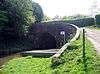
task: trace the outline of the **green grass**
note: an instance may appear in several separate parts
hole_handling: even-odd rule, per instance
[[[49,74],[47,73],[51,74],[51,66],[50,68],[51,63],[51,59],[49,58],[33,58],[29,56],[27,57],[25,57],[14,59],[10,61],[6,64],[5,65],[3,69],[1,70],[2,74]]]
[[[14,59],[5,64],[3,68],[2,69],[0,74],[99,74],[100,72],[100,57],[96,55],[96,51],[95,51],[93,46],[86,38],[86,60],[85,67],[82,60],[82,35],[81,35],[79,40],[77,40],[71,43],[71,44],[66,51],[62,54],[60,58],[56,59],[53,59],[53,60],[50,58],[39,58],[25,57]]]
[[[84,68],[84,66],[82,56],[82,35],[81,35],[79,40],[72,42],[71,44],[68,48],[68,51],[67,49],[65,53],[64,51],[64,53],[60,58],[59,60],[61,60],[62,64],[61,64],[54,69],[55,70],[55,74],[56,74],[57,71],[57,74],[98,74],[100,71],[100,57],[96,55],[96,51],[95,51],[93,46],[86,38],[86,63]]]

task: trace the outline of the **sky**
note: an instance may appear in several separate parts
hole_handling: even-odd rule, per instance
[[[57,15],[60,16],[68,16],[80,14],[86,15],[90,15],[91,14],[91,10],[90,12],[89,10],[93,4],[93,2],[100,1],[98,0],[32,0],[35,2],[39,3],[39,6],[40,4],[43,10],[44,14],[50,17],[53,17]]]

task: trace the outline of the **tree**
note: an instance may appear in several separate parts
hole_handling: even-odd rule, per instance
[[[8,7],[8,11],[10,15],[10,17],[8,18],[12,19],[10,22],[11,25],[13,23],[16,28],[19,32],[20,33],[25,33],[26,32],[28,28],[26,27],[28,27],[33,23],[35,22],[35,18],[36,17],[32,16],[32,1],[30,0],[7,0],[7,2],[12,6]]]
[[[32,25],[35,21],[35,16],[33,15],[32,6],[32,1],[30,0],[0,0],[0,49],[1,47],[0,53],[7,53],[7,54],[11,52],[19,51],[19,49],[28,49],[29,45],[29,43],[27,39],[28,36],[23,36],[26,35],[27,31],[28,31],[28,27]],[[9,51],[8,53],[6,52]],[[4,51],[5,50],[7,51]]]
[[[41,7],[38,3],[32,2],[32,4],[33,16],[35,16],[35,20],[37,20],[35,22],[37,23],[42,21],[43,19],[43,15],[44,17],[43,12]]]

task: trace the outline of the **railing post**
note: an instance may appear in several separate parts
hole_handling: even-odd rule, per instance
[[[66,42],[65,37],[65,33],[64,35],[64,41],[63,46]]]
[[[85,67],[86,61],[85,50],[85,29],[83,29],[83,40],[82,38],[83,46],[83,63]]]

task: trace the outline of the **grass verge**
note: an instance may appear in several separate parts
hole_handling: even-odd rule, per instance
[[[96,53],[95,49],[91,43],[91,42],[87,40],[87,37],[86,40],[86,62],[84,66],[83,61],[82,56],[83,58],[82,53],[82,35],[81,33],[80,39],[73,42],[71,44],[68,48],[60,58],[61,59],[59,59],[61,64],[54,69],[54,73],[57,74],[99,74],[100,72],[100,58]]]
[[[3,68],[2,68],[0,72],[1,72],[0,74],[99,74],[100,72],[100,58],[97,54],[96,56],[96,52],[92,44],[86,39],[86,59],[85,68],[82,60],[82,35],[81,35],[79,40],[77,40],[71,43],[71,44],[67,49],[60,57],[61,58],[55,59],[52,60],[51,58],[33,58],[29,56],[27,57],[25,57],[14,59],[5,64]]]

